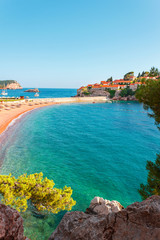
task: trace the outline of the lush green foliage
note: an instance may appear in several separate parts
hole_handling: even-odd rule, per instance
[[[140,86],[136,93],[136,98],[141,102],[144,104],[144,108],[147,110],[150,108],[152,111],[152,113],[149,113],[149,116],[154,118],[157,126],[160,124],[160,80],[147,80],[145,84],[145,85]]]
[[[127,80],[130,76],[134,76],[134,72],[129,72],[124,75],[124,80]]]
[[[15,83],[15,80],[4,80],[0,81],[0,88],[3,88],[7,86],[7,84]]]
[[[127,87],[127,88],[122,89],[120,93],[121,98],[122,97],[126,97],[130,95],[131,95],[131,96],[135,94],[135,92],[131,89]]]
[[[91,93],[87,91],[83,91],[83,94],[86,95],[90,95]]]
[[[29,175],[24,174],[20,176],[16,179],[13,175],[0,175],[0,192],[3,196],[3,200],[2,200],[4,204],[9,205],[15,208],[19,211],[25,211],[28,207],[27,200],[31,200],[32,204],[35,206],[38,211],[43,211],[45,210],[53,213],[57,213],[62,210],[70,210],[76,203],[71,197],[72,193],[72,189],[65,186],[63,189],[53,188],[55,184],[53,181],[46,178],[43,179],[43,173],[37,173]]]
[[[149,75],[150,77],[154,77],[160,75],[160,73],[158,69],[159,68],[152,67],[150,70]]]
[[[106,90],[110,93],[110,98],[113,98],[115,95],[116,90],[112,90],[107,88]]]
[[[148,110],[149,108],[152,110],[152,114],[149,114],[149,116],[153,117],[159,129],[160,119],[160,80],[156,81],[152,80],[147,80],[144,85],[140,86],[138,90],[137,89],[136,97],[138,100],[144,104],[144,108]],[[148,173],[147,183],[146,185],[142,184],[140,185],[140,189],[138,190],[142,198],[142,199],[146,199],[148,197],[152,195],[160,195],[160,155],[157,155],[157,159],[156,159],[155,163],[154,163],[150,161],[147,162],[146,168],[149,172]]]
[[[150,77],[154,77],[160,75],[160,70],[159,72],[158,68],[152,67],[148,73],[148,71],[144,71],[141,73],[139,73],[137,77],[139,78],[140,77],[145,77],[149,76]]]
[[[113,80],[113,78],[111,77],[109,78],[108,78],[106,82],[112,82]]]
[[[92,89],[92,86],[89,86],[88,88],[89,90]]]
[[[155,163],[154,163],[150,161],[147,162],[146,168],[149,172],[148,173],[147,183],[146,185],[142,184],[140,185],[140,189],[138,190],[143,200],[147,198],[152,195],[160,195],[160,155],[157,155],[157,159],[156,159]]]

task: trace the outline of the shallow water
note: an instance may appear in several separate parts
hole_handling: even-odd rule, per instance
[[[54,180],[56,187],[71,186],[73,190],[73,198],[78,202],[72,210],[85,210],[94,196],[100,196],[107,199],[119,201],[122,205],[126,206],[132,202],[141,200],[137,191],[139,184],[146,181],[147,174],[145,167],[147,160],[155,160],[156,154],[159,150],[160,144],[160,137],[159,132],[154,124],[153,119],[149,118],[141,105],[137,103],[108,103],[104,104],[84,104],[56,105],[39,109],[27,114],[15,125],[4,143],[0,155],[0,159],[4,161],[1,170],[1,174],[6,174],[11,173],[17,176],[24,173],[44,172],[44,176]],[[56,215],[51,214],[44,219],[37,218],[28,210],[23,216],[25,220],[25,235],[32,239],[47,239],[59,222],[64,213]]]

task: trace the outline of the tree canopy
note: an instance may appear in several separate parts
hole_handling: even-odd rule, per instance
[[[140,185],[140,189],[138,191],[140,194],[143,200],[147,198],[152,195],[160,195],[160,155],[157,155],[157,158],[154,164],[152,161],[147,161],[146,169],[148,170],[148,174],[147,183],[146,185],[142,184]]]
[[[127,80],[130,76],[134,76],[134,72],[132,71],[133,72],[129,72],[124,75],[124,80]]]
[[[28,207],[28,200],[32,201],[31,202],[38,211],[48,211],[53,213],[57,213],[62,210],[71,210],[76,203],[71,197],[72,193],[72,189],[66,186],[62,189],[54,188],[55,183],[47,178],[43,178],[43,173],[29,174],[31,175],[24,174],[18,177],[17,179],[13,176],[11,174],[7,175],[0,175],[0,192],[4,198],[2,200],[4,204],[9,205],[15,208],[19,211],[25,212]]]
[[[149,107],[152,111],[152,113],[149,113],[149,116],[154,118],[156,124],[159,129],[160,119],[160,80],[147,80],[144,85],[143,85],[137,90],[136,97],[139,101],[143,103],[145,109],[149,109]],[[160,195],[160,154],[158,154],[155,163],[151,162],[153,161],[148,161],[146,167],[148,171],[147,185],[142,184],[140,185],[140,189],[138,190],[142,198],[142,199],[146,199],[148,197],[152,195]]]
[[[135,92],[131,89],[127,87],[127,88],[122,89],[120,93],[121,98],[122,97],[126,97],[130,95],[130,96],[134,95]]]
[[[113,80],[113,78],[111,77],[107,79],[107,82],[112,82]]]
[[[152,111],[153,112],[148,114],[149,116],[154,118],[157,126],[160,124],[160,80],[147,80],[144,85],[141,85],[137,91],[136,93],[136,97],[139,101],[139,102],[143,103],[145,109],[147,110],[150,108]]]
[[[159,68],[152,67],[150,70],[149,75],[150,77],[154,77],[160,75],[160,73],[158,69]]]

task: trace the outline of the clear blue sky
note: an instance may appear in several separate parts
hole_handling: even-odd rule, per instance
[[[111,76],[114,78],[121,78],[126,72],[134,70],[136,74],[140,71],[144,70],[148,70],[153,66],[160,68],[160,0],[49,0],[0,0],[0,79],[15,79],[21,83],[23,87],[60,87],[77,88],[84,84],[99,82],[106,79]]]

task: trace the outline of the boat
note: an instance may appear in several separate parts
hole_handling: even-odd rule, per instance
[[[37,93],[36,92],[34,96],[36,97],[39,97],[39,94]]]
[[[5,96],[9,94],[6,92],[4,91],[6,90],[2,90],[1,95]]]

